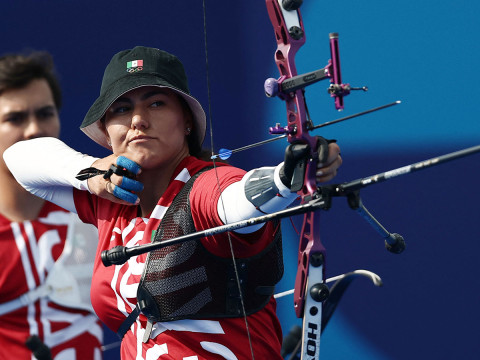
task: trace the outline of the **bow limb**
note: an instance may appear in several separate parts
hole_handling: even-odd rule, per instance
[[[320,347],[320,329],[322,309],[322,302],[328,293],[328,289],[323,283],[325,250],[320,240],[319,227],[319,211],[305,214],[299,241],[298,264],[294,295],[294,304],[296,316],[303,319],[302,358],[318,359]],[[286,10],[279,0],[266,0],[267,9],[274,29],[277,42],[277,49],[275,53],[275,61],[281,75],[277,83],[280,89],[284,81],[296,77],[297,73],[294,59],[298,50],[306,41],[302,18],[298,9]],[[308,134],[313,125],[309,119],[304,96],[304,89],[300,88],[292,92],[279,91],[279,96],[286,102],[287,118],[288,124],[286,130],[289,143],[295,143],[299,142],[309,144],[311,153],[307,162],[303,182],[300,189],[296,189],[303,204],[316,197],[317,191],[316,178],[317,158],[317,138]]]

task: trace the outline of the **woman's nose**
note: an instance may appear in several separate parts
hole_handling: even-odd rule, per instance
[[[139,129],[143,129],[148,128],[149,124],[145,116],[142,112],[137,111],[135,112],[134,113],[132,119],[132,128]]]

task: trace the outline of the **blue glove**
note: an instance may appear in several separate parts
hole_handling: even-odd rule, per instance
[[[143,184],[135,179],[136,175],[140,172],[140,166],[133,161],[123,156],[117,157],[117,165],[112,165],[103,178],[109,178],[114,173],[118,175],[123,177],[122,182],[120,186],[116,185],[113,191],[113,195],[122,200],[135,204],[138,198],[138,196],[132,192],[137,192],[143,190]]]

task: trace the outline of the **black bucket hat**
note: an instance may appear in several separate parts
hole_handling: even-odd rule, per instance
[[[204,110],[198,101],[190,95],[187,78],[183,65],[177,57],[164,51],[154,48],[138,46],[131,49],[122,51],[114,55],[105,70],[100,91],[100,95],[88,111],[80,127],[83,132],[100,145],[110,149],[105,135],[100,125],[100,120],[114,101],[127,92],[136,88],[144,86],[155,86],[171,89],[184,99],[192,111],[194,126],[190,135],[193,139],[193,143],[200,147],[204,140],[206,128],[206,118]]]

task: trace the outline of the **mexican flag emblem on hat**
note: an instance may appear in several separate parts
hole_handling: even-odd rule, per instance
[[[143,67],[143,60],[135,60],[131,61],[128,61],[127,64],[127,71],[130,71],[128,70],[133,69],[139,67]]]

